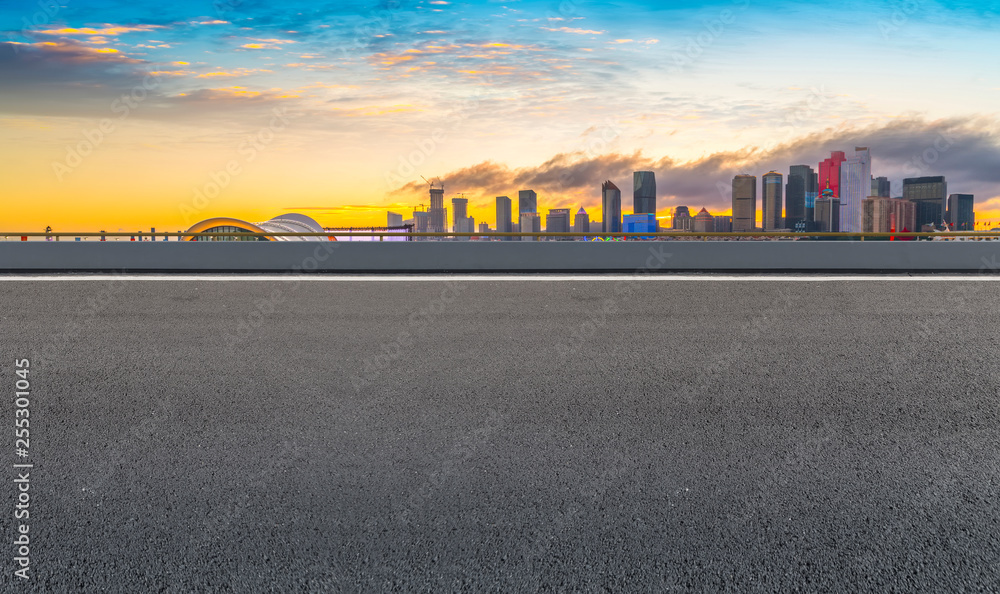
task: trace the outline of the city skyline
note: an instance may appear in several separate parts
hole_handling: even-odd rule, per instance
[[[426,200],[426,177],[467,195],[470,218],[492,221],[495,197],[530,187],[551,208],[600,208],[599,183],[611,179],[627,192],[626,174],[651,170],[657,179],[657,216],[681,204],[726,214],[731,206],[731,178],[740,173],[787,172],[789,163],[817,165],[832,152],[871,146],[871,171],[888,179],[898,197],[902,178],[945,175],[957,191],[975,195],[980,220],[1000,220],[1000,118],[995,107],[1000,81],[991,60],[1000,44],[993,32],[999,17],[985,4],[922,3],[914,7],[808,4],[756,6],[744,1],[701,5],[519,2],[516,6],[477,6],[444,1],[321,5],[293,1],[276,8],[238,0],[209,3],[22,3],[0,15],[0,134],[9,200],[0,223],[5,231],[53,228],[84,231],[148,228],[182,229],[209,216],[231,215],[263,221],[277,211],[310,213],[327,226],[374,224]],[[818,42],[806,22],[822,22],[838,35],[837,66],[829,66],[830,45]]]

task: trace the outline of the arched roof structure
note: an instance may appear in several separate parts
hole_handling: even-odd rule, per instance
[[[324,233],[322,226],[312,218],[298,213],[287,213],[273,218],[264,222],[255,224],[238,219],[226,217],[215,217],[197,223],[188,229],[189,233],[237,232],[244,232],[260,234],[275,233]],[[268,236],[255,239],[274,241],[337,241],[333,235],[321,236],[292,237],[282,236]],[[240,236],[224,237],[186,237],[185,240],[242,240]]]

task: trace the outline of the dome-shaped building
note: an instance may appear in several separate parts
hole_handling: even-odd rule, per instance
[[[316,221],[310,217],[297,213],[290,213],[281,215],[261,223],[251,223],[234,218],[222,217],[211,218],[197,223],[188,229],[187,233],[236,233],[241,235],[219,236],[196,236],[184,237],[189,241],[337,241],[333,235],[292,237],[286,236],[260,236],[269,233],[325,233],[323,227]]]

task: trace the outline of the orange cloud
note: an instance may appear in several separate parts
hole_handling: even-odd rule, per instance
[[[59,35],[63,36],[80,35],[92,36],[111,35],[111,36],[135,32],[146,32],[158,29],[164,29],[168,27],[160,25],[147,25],[125,26],[107,24],[100,28],[70,28],[39,30],[37,33],[49,35]]]

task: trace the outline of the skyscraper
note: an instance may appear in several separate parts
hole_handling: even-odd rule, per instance
[[[841,151],[833,151],[830,158],[824,160],[819,164],[818,181],[819,186],[817,191],[821,194],[823,190],[832,189],[834,197],[840,197],[840,191],[841,165],[846,159],[845,153]]]
[[[871,189],[871,156],[868,147],[856,147],[853,155],[848,158],[841,166],[839,195],[841,211],[840,220],[840,230],[844,232],[861,232],[863,227],[862,201],[867,198]]]
[[[656,186],[654,173],[650,171],[640,171],[634,172],[633,181],[633,214],[652,213],[655,215],[656,209]]]
[[[510,198],[506,196],[500,196],[496,198],[496,232],[512,232],[512,223],[511,216],[512,204]],[[506,241],[512,239],[511,237],[503,237],[502,240]]]
[[[403,225],[403,215],[389,211],[387,214],[387,227],[398,227]]]
[[[782,174],[778,173],[774,171],[770,171],[762,177],[762,203],[763,209],[762,226],[765,231],[774,231],[783,228],[782,221]]]
[[[452,198],[453,222],[453,232],[471,232],[471,230],[466,230],[465,228],[467,216],[467,210],[468,200],[464,198]]]
[[[925,224],[939,225],[944,221],[945,216],[947,193],[947,184],[944,176],[926,176],[917,178],[907,178],[903,180],[903,198],[912,201],[916,204],[916,231],[920,231]]]
[[[950,230],[957,231],[975,231],[974,199],[974,195],[970,194],[952,194],[948,197],[947,220]]]
[[[430,190],[429,227],[429,231],[441,233],[447,231],[446,211],[444,207],[444,189],[443,182],[437,189],[432,182]]]
[[[746,174],[734,176],[732,184],[732,209],[733,213],[732,232],[746,232],[753,231],[756,225],[756,176]]]
[[[794,229],[797,223],[804,221],[808,223],[813,222],[815,201],[818,196],[817,175],[815,171],[807,165],[794,165],[790,167],[785,189],[785,215],[784,228]]]
[[[570,209],[549,209],[549,213],[546,217],[546,232],[570,232]],[[561,239],[559,238],[549,238],[552,239]]]
[[[414,232],[428,232],[429,228],[429,213],[425,211],[416,211],[413,213],[414,227]],[[426,237],[414,238],[421,241],[427,240]]]
[[[602,186],[602,232],[611,233],[616,233],[621,232],[621,224],[622,220],[621,207],[621,191],[615,184],[610,181],[606,181]]]
[[[589,216],[585,209],[582,206],[577,212],[574,219],[573,231],[580,233],[590,233],[590,221]]]
[[[870,196],[883,197],[891,197],[890,193],[891,189],[890,183],[887,177],[872,177]]]
[[[527,212],[532,213],[537,213],[537,195],[535,191],[531,190],[519,190],[519,199],[518,210],[519,214]]]
[[[541,231],[541,219],[537,212],[524,212],[519,214],[519,231],[525,233],[536,233]],[[520,237],[520,241],[537,241],[538,237]]]

